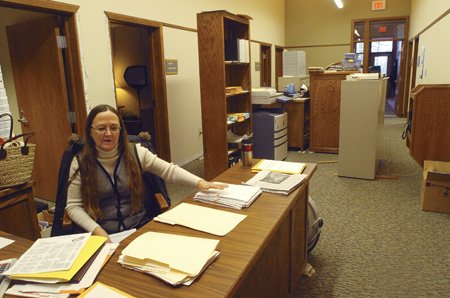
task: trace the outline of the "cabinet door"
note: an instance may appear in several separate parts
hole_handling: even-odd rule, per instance
[[[334,78],[323,78],[318,79],[311,79],[311,104],[310,109],[311,113],[310,120],[310,147],[311,151],[337,153],[339,144],[339,124],[340,104],[341,80]]]
[[[9,194],[0,198],[0,230],[25,238],[33,240],[36,240],[40,235],[34,203],[33,194],[30,187],[29,191],[19,191],[16,193]]]

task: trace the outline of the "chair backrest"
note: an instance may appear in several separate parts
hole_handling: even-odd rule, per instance
[[[58,179],[58,185],[55,210],[51,233],[51,237],[55,236],[79,233],[86,232],[72,222],[69,227],[65,227],[64,222],[64,213],[67,202],[67,195],[70,166],[73,159],[82,149],[85,143],[81,140],[71,141],[68,148],[64,152],[60,164]],[[150,197],[144,200],[144,206],[146,209],[148,215],[151,219],[169,208],[171,204],[166,185],[164,180],[160,177],[148,172],[142,173],[143,182],[147,188],[152,193]],[[153,153],[155,153],[150,141],[139,137],[140,136],[129,135],[128,138],[131,143],[139,143]]]

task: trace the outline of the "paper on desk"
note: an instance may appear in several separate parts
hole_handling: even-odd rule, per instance
[[[252,172],[257,172],[263,170],[267,170],[276,172],[280,172],[290,174],[298,174],[302,173],[307,164],[303,163],[295,162],[290,162],[274,160],[262,159],[264,160],[259,161],[256,165],[252,167]]]
[[[47,238],[43,238],[36,240],[33,244],[19,259],[15,265],[5,273],[7,275],[22,274],[27,274],[65,270],[70,269],[77,257],[91,235],[90,233],[85,233],[83,234],[78,234]]]
[[[153,232],[146,232],[132,241],[122,252],[125,257],[125,262],[129,258],[136,262],[143,264],[152,264],[159,265],[168,269],[173,269],[181,271],[190,275],[197,275],[201,270],[217,247],[219,240],[209,239],[197,237],[186,236]]]
[[[1,250],[4,246],[5,247],[14,242],[15,241],[7,238],[1,237],[0,238],[0,248]]]
[[[39,282],[44,283],[52,283],[63,282],[71,280],[75,275],[83,266],[89,259],[100,247],[107,239],[104,237],[98,236],[94,236],[89,233],[89,237],[86,243],[82,248],[79,254],[77,255],[72,267],[67,270],[52,271],[46,272],[23,274],[14,274],[10,275],[10,279],[18,279],[22,280]],[[7,275],[10,274],[8,269]],[[15,266],[12,268],[14,271]]]
[[[84,298],[95,298],[99,297],[118,298],[135,297],[128,294],[113,287],[104,284],[97,281],[94,285],[78,297],[79,298],[83,297]]]
[[[116,243],[106,243],[101,249],[99,253],[96,258],[82,278],[79,283],[71,283],[73,282],[54,284],[36,283],[20,284],[16,284],[11,287],[14,292],[23,293],[29,292],[52,293],[81,293],[81,291],[91,286],[94,282],[96,277],[105,263],[114,252],[120,244]]]
[[[136,231],[135,227],[134,229],[126,230],[121,232],[115,233],[109,235],[110,240],[115,243],[119,243],[130,235]]]
[[[170,210],[157,216],[154,220],[157,221],[174,225],[176,224],[220,236],[224,236],[232,230],[243,220],[247,217],[246,215],[204,207],[186,203],[182,203]]]

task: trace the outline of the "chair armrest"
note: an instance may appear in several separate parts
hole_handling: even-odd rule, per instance
[[[161,213],[165,212],[166,211],[169,209],[169,204],[168,206],[167,202],[164,197],[161,193],[156,193],[155,196],[155,198],[160,207]]]

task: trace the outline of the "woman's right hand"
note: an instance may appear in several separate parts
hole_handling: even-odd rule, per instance
[[[94,235],[101,236],[107,238],[106,242],[108,243],[112,243],[112,242],[109,237],[108,233],[102,228],[100,227],[102,226],[97,226],[92,233],[92,235]]]

